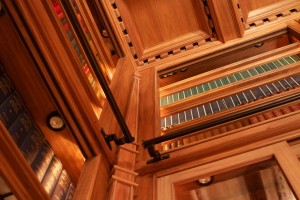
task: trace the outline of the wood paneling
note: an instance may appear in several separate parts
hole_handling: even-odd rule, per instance
[[[55,104],[46,86],[37,70],[34,62],[27,51],[12,25],[6,14],[0,18],[0,36],[1,34],[0,46],[1,50],[0,55],[0,59],[9,77],[20,94],[25,104],[34,118],[36,123],[43,132],[47,140],[49,141],[57,156],[60,159],[70,175],[72,179],[76,184],[83,164],[83,156],[73,136],[68,127],[63,131],[58,133],[49,129],[46,124],[46,118],[51,112],[58,109]]]

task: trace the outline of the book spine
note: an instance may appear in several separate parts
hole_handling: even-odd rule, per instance
[[[68,173],[67,174],[66,170],[63,169],[58,180],[52,195],[51,198],[53,200],[61,200],[65,199],[66,196],[71,182]]]
[[[72,200],[75,193],[75,187],[73,183],[70,183],[70,185],[66,196],[65,200]]]
[[[249,118],[249,120],[250,124],[254,124],[259,122],[259,118],[258,120],[257,116],[253,116]]]
[[[266,119],[271,119],[275,117],[276,117],[274,113],[271,111],[265,113],[262,115],[264,115]]]
[[[227,132],[227,130],[226,126],[222,126],[220,127],[219,128],[219,133],[223,133]],[[212,131],[213,135],[217,135],[214,133],[216,132],[214,128]]]
[[[204,133],[201,133],[197,135],[197,140],[201,140],[205,139]]]
[[[221,133],[219,129],[217,128],[216,128],[211,131],[211,132],[213,136],[219,135]]]
[[[23,112],[11,126],[8,130],[18,147],[22,147],[21,146],[24,142],[29,132],[32,128],[34,123],[32,118],[28,112],[27,111],[23,111]]]
[[[204,133],[204,137],[207,138],[212,137],[212,133],[209,129],[209,131],[207,131]]]
[[[277,110],[273,110],[273,112],[276,117],[280,116],[284,114],[280,109],[275,109]]]
[[[291,105],[290,104],[290,108],[293,110],[291,111],[295,111],[300,110],[300,103],[295,104]]]
[[[10,93],[14,91],[14,88],[11,82],[5,73],[4,73],[0,75],[0,103],[3,102],[6,97],[9,96]]]
[[[44,141],[44,142],[42,145],[31,166],[33,170],[36,174],[39,181],[41,182],[47,170],[54,155],[54,151],[52,149],[50,145],[47,141]]]
[[[9,128],[14,122],[20,114],[21,114],[25,107],[23,102],[17,93],[13,92],[1,103],[0,108],[0,118],[6,128]]]
[[[58,181],[60,175],[62,171],[62,164],[60,160],[54,156],[52,159],[50,164],[45,174],[45,175],[42,180],[42,185],[47,193],[51,196],[52,196],[52,194]]]
[[[24,155],[30,165],[31,165],[44,141],[44,137],[43,135],[38,128],[39,127],[34,126],[33,127],[30,131],[24,142],[21,146],[20,149]]]

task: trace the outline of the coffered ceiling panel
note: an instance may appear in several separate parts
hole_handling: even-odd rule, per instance
[[[115,1],[125,26],[126,26],[126,32],[130,35],[131,41],[137,57],[143,60],[153,57],[159,58],[163,54],[167,54],[177,49],[180,51],[188,45],[192,45],[201,41],[211,41],[211,38],[215,38],[213,23],[211,23],[209,10],[203,1],[197,0],[146,0],[117,0]]]

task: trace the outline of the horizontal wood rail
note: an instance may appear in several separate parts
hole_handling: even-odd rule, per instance
[[[183,136],[193,133],[197,131],[205,129],[211,127],[247,116],[259,112],[264,111],[271,108],[295,101],[300,99],[300,93],[298,92],[289,96],[283,97],[270,102],[266,102],[253,108],[246,108],[248,109],[237,111],[239,112],[229,114],[225,116],[221,116],[220,118],[214,119],[197,124],[181,129],[181,131],[168,134],[157,137],[147,140],[143,141],[143,147],[148,150],[149,155],[153,158],[152,159],[147,161],[148,164],[154,162],[169,158],[169,154],[161,154],[157,149],[156,151],[154,145]]]
[[[107,144],[110,149],[112,148],[110,142],[113,141],[118,145],[120,145],[133,142],[135,139],[131,134],[129,129],[118,106],[106,80],[103,72],[96,59],[93,55],[92,49],[91,49],[83,31],[81,28],[80,23],[77,19],[77,17],[73,11],[72,4],[68,1],[61,1],[72,25],[84,50],[92,68],[99,82],[108,102],[119,125],[123,133],[123,137],[119,138],[114,134],[107,135],[102,128],[101,132]]]

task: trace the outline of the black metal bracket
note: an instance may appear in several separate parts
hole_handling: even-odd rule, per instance
[[[122,145],[124,144],[133,142],[135,139],[136,138],[132,137],[129,139],[128,139],[125,137],[117,138],[116,134],[106,134],[103,128],[102,127],[100,131],[106,142],[110,150],[112,149],[111,142],[112,141],[114,141],[117,146]]]
[[[149,160],[147,160],[147,164],[153,163],[155,162],[169,158],[170,158],[170,154],[162,154],[164,155],[160,154],[161,153],[157,150],[155,150],[154,145],[150,145],[146,147],[144,145],[144,148],[147,148],[149,155],[153,158]]]

